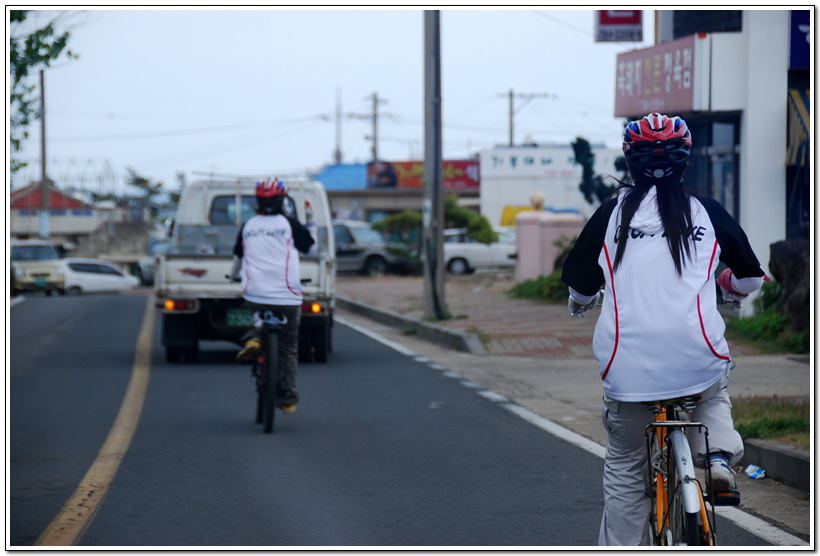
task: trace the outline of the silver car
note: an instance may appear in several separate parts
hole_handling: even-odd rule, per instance
[[[337,270],[341,272],[358,272],[365,275],[372,276],[383,275],[389,267],[397,262],[394,256],[388,252],[386,243],[382,236],[365,222],[345,220],[335,220],[334,229],[336,248]]]

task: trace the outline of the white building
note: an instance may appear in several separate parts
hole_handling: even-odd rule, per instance
[[[590,216],[598,205],[588,203],[580,189],[583,167],[575,161],[572,145],[559,145],[498,147],[480,152],[481,193],[480,198],[480,213],[486,217],[492,225],[514,225],[514,215],[523,208],[530,207],[533,194],[542,195],[545,210],[576,212],[586,217]],[[608,149],[600,145],[590,145],[595,156],[595,171],[596,175],[621,177],[614,167],[615,159],[623,155],[621,149]]]

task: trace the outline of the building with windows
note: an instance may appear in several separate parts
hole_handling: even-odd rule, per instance
[[[769,262],[770,244],[788,238],[809,238],[810,208],[810,45],[812,10],[667,10],[656,12],[656,46],[620,54],[617,59],[615,116],[635,120],[653,111],[684,117],[693,135],[692,166],[685,178],[686,186],[718,200],[743,226],[765,270]]]

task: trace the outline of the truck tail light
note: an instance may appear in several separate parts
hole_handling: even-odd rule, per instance
[[[302,313],[318,314],[322,312],[322,305],[319,303],[313,302],[315,303],[304,303],[302,306]]]
[[[192,311],[196,309],[196,301],[192,300],[188,300],[172,299],[169,298],[164,301],[164,306],[165,310],[171,312],[188,311]]]

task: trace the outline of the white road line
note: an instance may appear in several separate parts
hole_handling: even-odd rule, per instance
[[[526,421],[545,431],[602,459],[605,457],[606,450],[603,446],[564,427],[554,422],[542,417],[527,409],[512,403],[506,403],[501,405]]]
[[[580,448],[602,459],[605,458],[606,451],[605,447],[562,426],[538,415],[527,409],[510,402],[507,398],[489,391],[481,391],[477,394],[497,403],[502,407],[548,433]],[[811,546],[807,542],[761,519],[746,513],[734,507],[717,507],[717,514],[775,546]],[[421,362],[427,362],[427,358],[421,357],[401,346],[361,327],[352,324],[336,317],[337,321],[404,355],[412,357]],[[479,389],[480,386],[462,379],[461,383],[464,387]],[[462,378],[451,371],[444,371],[444,375],[453,378]]]
[[[334,317],[335,320],[343,325],[351,328],[365,335],[402,354],[413,358],[416,354],[405,348],[405,347],[388,340],[366,329],[356,325],[338,317]]]
[[[11,300],[8,307],[12,307],[24,301],[27,298],[19,296],[12,299]]]

